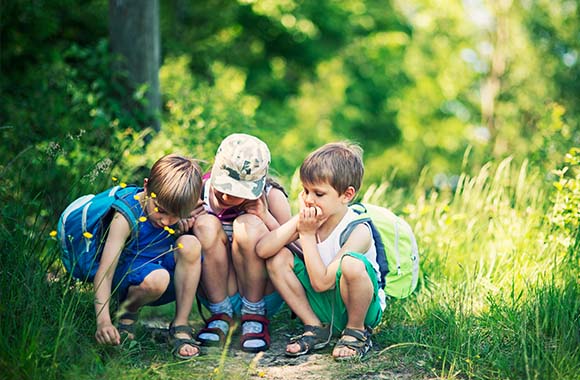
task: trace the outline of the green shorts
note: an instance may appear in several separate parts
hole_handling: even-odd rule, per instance
[[[316,292],[312,287],[306,268],[305,264],[300,258],[295,255],[294,260],[294,272],[303,286],[305,290],[309,303],[314,312],[323,323],[332,323],[334,332],[339,333],[346,327],[348,318],[346,307],[341,297],[339,284],[342,273],[341,265],[336,274],[336,283],[335,288],[322,292]],[[350,252],[345,254],[361,260],[365,263],[366,270],[373,284],[373,297],[369,306],[365,319],[365,326],[373,328],[377,326],[381,319],[383,311],[381,305],[378,293],[379,289],[375,270],[372,265],[364,255],[358,253]]]

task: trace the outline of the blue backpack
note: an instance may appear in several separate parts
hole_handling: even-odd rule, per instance
[[[365,223],[370,226],[375,244],[380,272],[379,286],[384,288],[386,295],[397,298],[404,298],[410,295],[417,287],[419,276],[419,257],[418,248],[414,234],[409,224],[386,208],[370,204],[355,203],[349,207],[358,214],[358,218],[349,223],[340,236],[340,246],[344,244],[356,226],[361,223]]]
[[[135,237],[140,210],[129,206],[127,198],[136,194],[137,188],[133,186],[123,188],[116,186],[97,194],[85,195],[77,199],[66,208],[59,218],[57,231],[62,250],[61,258],[65,268],[73,277],[82,281],[92,282],[96,273],[109,227],[115,211],[121,212],[129,222],[132,233],[131,239]]]

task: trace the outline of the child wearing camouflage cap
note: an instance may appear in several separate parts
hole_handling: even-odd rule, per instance
[[[269,231],[274,230],[291,218],[291,209],[286,195],[282,188],[267,177],[270,161],[270,151],[264,142],[253,136],[245,134],[232,134],[222,141],[217,151],[211,172],[205,175],[202,193],[203,211],[198,207],[194,228],[194,233],[201,243],[203,256],[200,298],[212,313],[205,327],[199,331],[197,338],[204,346],[222,346],[233,323],[233,314],[241,314],[242,327],[241,350],[248,352],[266,351],[271,343],[268,328],[269,318],[279,309],[283,302],[268,278],[264,259],[257,256],[255,247],[260,238]]]

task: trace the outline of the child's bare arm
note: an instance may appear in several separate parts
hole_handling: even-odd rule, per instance
[[[313,289],[319,292],[325,291],[331,289],[335,286],[336,273],[340,264],[340,259],[345,253],[352,252],[357,252],[361,253],[367,251],[372,243],[371,235],[367,226],[359,225],[353,231],[348,239],[337,254],[332,262],[326,267],[321,259],[317,248],[316,237],[307,235],[305,236],[301,235],[301,240],[304,253],[305,263]]]
[[[256,246],[256,251],[259,257],[266,259],[273,256],[283,248],[284,246],[298,238],[296,227],[298,216],[295,216],[277,228],[267,233],[261,238]]]
[[[120,344],[120,336],[118,331],[112,324],[110,313],[110,303],[112,282],[120,254],[128,237],[130,236],[130,227],[128,222],[122,214],[116,212],[110,225],[108,234],[99,264],[99,268],[94,279],[95,301],[95,308],[97,324],[97,330],[95,336],[98,342],[102,344]]]

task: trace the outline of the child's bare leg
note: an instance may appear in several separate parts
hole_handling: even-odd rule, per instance
[[[350,256],[345,256],[342,260],[341,269],[342,267],[342,275],[340,281],[340,288],[341,296],[345,304],[348,315],[347,328],[361,330],[365,330],[364,321],[373,296],[373,285],[366,271],[365,264],[361,261]],[[355,351],[347,347],[335,348],[332,354],[335,357],[347,357],[355,355]],[[347,341],[355,341],[355,337],[345,336],[342,338]]]
[[[259,217],[249,214],[244,214],[235,219],[233,226],[232,258],[240,286],[240,293],[242,297],[242,350],[254,352],[267,349],[269,345],[269,334],[267,330],[266,319],[257,316],[266,317],[266,304],[264,298],[268,281],[265,261],[256,254],[256,246],[258,241],[268,230],[264,223]],[[257,336],[247,334],[262,334]]]
[[[203,293],[209,302],[209,309],[213,315],[227,314],[230,318],[234,315],[229,296],[237,293],[237,285],[229,250],[229,240],[222,226],[221,221],[212,215],[207,214],[199,216],[194,225],[194,232],[201,244],[203,254],[201,282]],[[220,335],[227,336],[229,329],[229,324],[221,315],[217,320],[211,321],[199,332],[198,339],[203,343],[220,342]],[[220,329],[224,334],[217,334],[216,328]]]
[[[170,281],[170,275],[166,270],[158,269],[149,273],[139,285],[129,287],[126,299],[121,306],[121,309],[129,313],[137,313],[141,307],[157,300],[164,293],[168,286]],[[126,326],[130,326],[135,323],[135,319],[124,318],[120,318],[119,323]],[[129,339],[134,339],[133,335],[129,333]]]
[[[178,248],[175,255],[176,265],[174,277],[174,281],[176,297],[176,308],[175,317],[173,321],[173,326],[188,326],[189,317],[201,275],[201,246],[197,238],[192,235],[183,235],[177,240]],[[187,344],[180,348],[179,353],[184,356],[192,356],[198,354],[198,348]],[[193,338],[185,333],[177,333],[175,338]]]
[[[268,279],[267,276],[265,261],[256,254],[256,245],[261,236],[269,231],[260,218],[254,215],[246,214],[238,217],[234,222],[234,238],[232,244],[232,256],[234,265],[240,285],[240,294],[252,302],[257,302],[263,299],[266,285]]]
[[[322,326],[322,324],[312,309],[309,303],[303,287],[293,271],[294,264],[294,255],[287,249],[282,249],[279,253],[268,259],[267,264],[268,272],[274,285],[284,300],[290,308],[305,325]],[[292,343],[286,346],[286,351],[290,353],[295,353],[301,350],[299,343]],[[305,335],[313,335],[314,333],[305,331]]]
[[[230,287],[235,286],[231,284],[231,278],[233,275],[228,250],[229,241],[227,236],[223,230],[221,222],[213,215],[206,214],[199,217],[196,221],[194,228],[194,234],[199,240],[203,252],[202,273],[201,282],[204,294],[211,303],[217,303],[223,301],[229,295]],[[228,278],[228,282],[223,280]],[[235,277],[233,282],[235,283]]]

